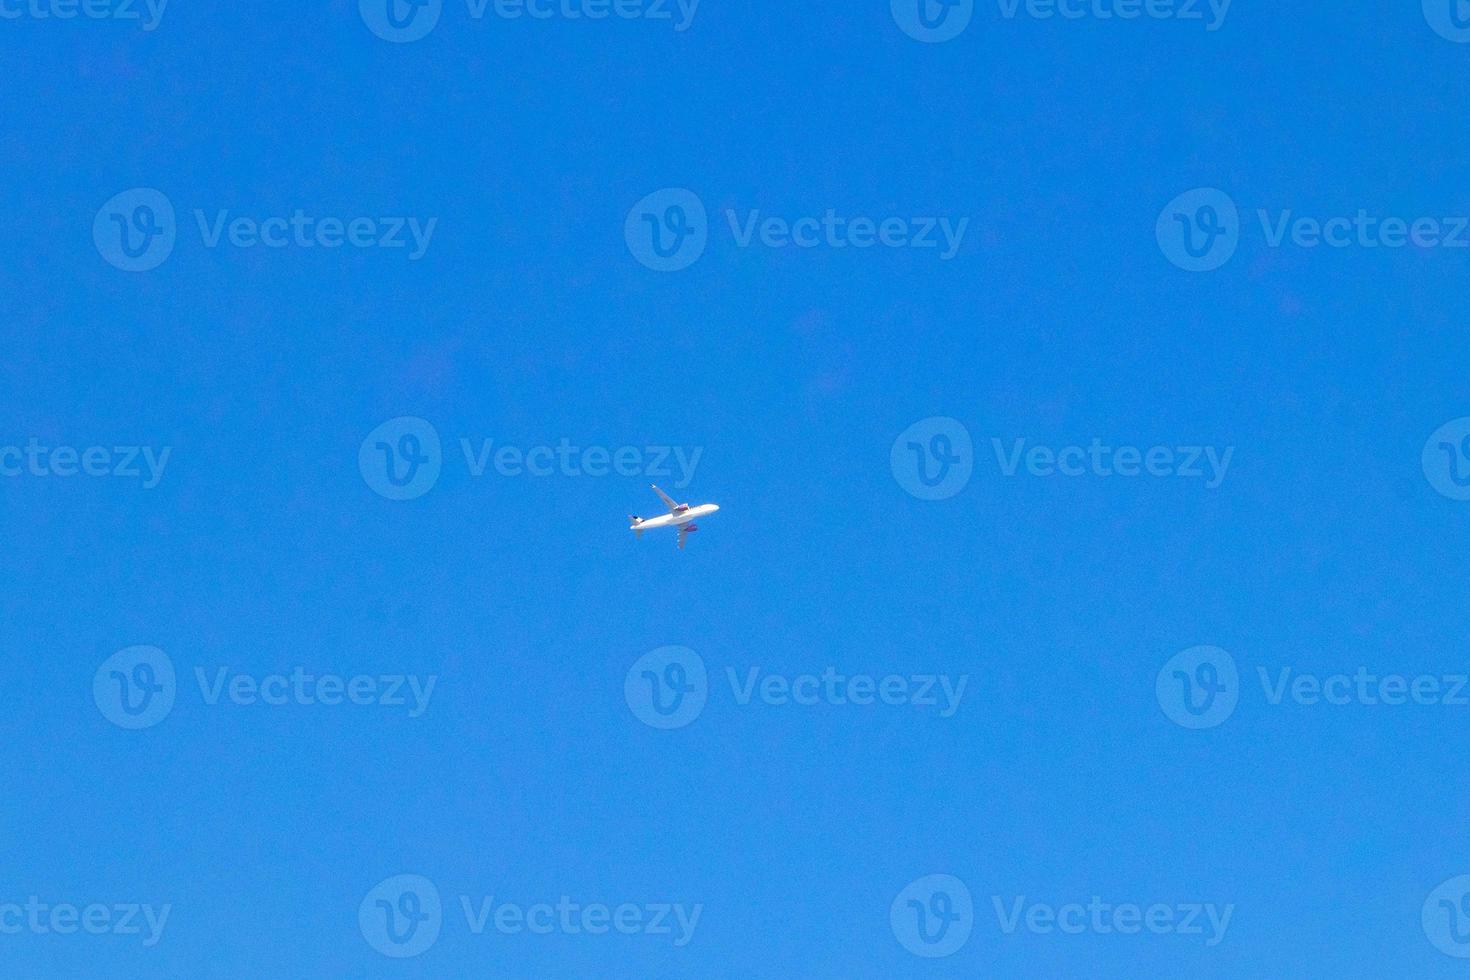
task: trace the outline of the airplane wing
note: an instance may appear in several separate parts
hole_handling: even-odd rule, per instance
[[[685,546],[687,535],[692,531],[697,529],[691,525],[684,525],[679,528],[678,543],[678,549],[683,550]]]
[[[658,495],[671,513],[675,513],[678,509],[678,504],[655,485],[651,487]]]

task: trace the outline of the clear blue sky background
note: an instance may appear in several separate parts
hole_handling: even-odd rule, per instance
[[[172,446],[161,486],[83,477],[1,479],[0,645],[10,763],[0,804],[0,901],[172,903],[162,942],[112,936],[0,935],[0,971],[9,976],[1321,976],[1453,976],[1463,968],[1425,939],[1419,908],[1436,884],[1470,870],[1463,771],[1467,708],[1268,705],[1254,670],[1459,673],[1469,664],[1464,598],[1470,507],[1436,494],[1418,468],[1428,433],[1470,411],[1466,251],[1267,248],[1252,222],[1232,263],[1207,276],[1182,272],[1160,254],[1153,223],[1166,201],[1197,185],[1225,189],[1244,211],[1435,216],[1470,213],[1464,142],[1470,51],[1434,34],[1414,1],[1352,5],[1236,3],[1222,31],[1177,22],[1009,21],[983,3],[965,35],[939,46],[910,41],[881,2],[766,5],[705,0],[690,31],[639,21],[471,21],[456,0],[427,39],[395,46],[370,34],[353,4],[171,4],[158,30],[87,21],[1,21],[2,444]],[[623,515],[658,510],[643,477],[470,478],[454,446],[461,436],[526,446],[675,444],[705,449],[687,499],[724,505],[681,554],[668,536],[632,540]],[[722,224],[724,207],[782,215],[969,216],[971,230],[953,262],[918,250],[737,249]],[[991,439],[1237,447],[1227,481],[1002,478]],[[439,218],[429,253],[203,248],[192,209],[252,215],[415,215]],[[460,894],[512,902],[703,903],[695,941],[681,950],[659,937],[470,934],[457,907]],[[194,669],[439,675],[430,710],[204,705]],[[909,707],[735,705],[723,669],[970,675],[955,717]],[[1002,934],[989,897],[1236,905],[1227,937]],[[1154,699],[1155,674],[1176,651],[1207,642],[1231,651],[1247,681],[1234,717],[1207,732],[1174,726]],[[671,185],[697,192],[716,222],[707,254],[683,273],[657,274],[630,255],[622,225],[635,200]],[[678,732],[643,726],[623,701],[623,676],[639,655],[669,643],[694,648],[716,679],[705,713]],[[358,474],[357,449],[369,430],[401,414],[431,419],[449,449],[442,480],[418,501],[385,501]],[[90,230],[103,201],[138,185],[162,190],[181,214],[178,247],[158,270],[130,275],[101,260]],[[125,732],[93,705],[91,678],[106,656],[135,643],[163,647],[181,673],[177,705],[157,727]],[[915,500],[889,472],[889,446],[904,427],[935,414],[962,420],[979,449],[970,486],[945,502]],[[889,903],[909,881],[937,871],[966,881],[978,909],[969,943],[941,961],[912,957],[889,929]],[[358,902],[396,873],[427,875],[446,900],[440,940],[414,960],[383,958],[358,931]]]

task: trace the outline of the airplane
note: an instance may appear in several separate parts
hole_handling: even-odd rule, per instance
[[[687,535],[698,529],[693,520],[712,514],[721,508],[715,504],[704,504],[692,507],[687,503],[677,503],[654,484],[653,489],[669,509],[669,514],[649,519],[630,515],[630,527],[639,539],[646,530],[673,526],[679,528],[678,547],[682,551],[685,546]]]

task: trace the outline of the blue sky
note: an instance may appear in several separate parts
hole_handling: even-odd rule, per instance
[[[13,763],[0,805],[0,972],[13,976],[1453,976],[1470,948],[1458,677],[1470,670],[1464,612],[1470,376],[1460,216],[1470,215],[1463,146],[1470,57],[1448,8],[1406,0],[1353,8],[1234,2],[1223,15],[1104,18],[1090,2],[1076,19],[981,1],[956,36],[928,44],[903,3],[761,5],[624,2],[625,18],[508,17],[449,0],[418,40],[380,38],[358,4],[168,5],[157,20],[57,18],[59,0],[4,2],[0,201],[7,217],[0,495],[9,560],[0,570],[0,632]],[[647,484],[722,507],[680,553],[671,532],[630,535],[624,515],[661,512]],[[1364,212],[1375,230],[1315,247],[1310,227]],[[1191,271],[1173,227],[1209,242],[1206,271]],[[660,271],[648,227],[689,246]],[[1422,701],[1395,705],[1391,676],[1418,683]],[[1429,223],[1395,246],[1388,217]],[[119,227],[153,266],[130,272]],[[1128,905],[1161,925],[1127,934]]]

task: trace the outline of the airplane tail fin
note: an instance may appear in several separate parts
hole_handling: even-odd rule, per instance
[[[643,522],[643,518],[633,515],[629,515],[630,524],[630,528],[634,530],[636,538],[641,538],[643,531],[639,526]]]

